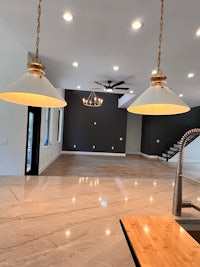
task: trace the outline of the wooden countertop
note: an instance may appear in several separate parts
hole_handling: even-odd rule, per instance
[[[123,216],[120,221],[125,235],[137,267],[138,266],[151,267],[200,267],[200,244],[191,237],[172,217],[168,216]]]

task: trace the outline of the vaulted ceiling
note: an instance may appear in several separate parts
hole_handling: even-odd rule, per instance
[[[115,82],[126,81],[125,87],[130,87],[129,91],[115,91],[128,94],[132,89],[137,98],[149,85],[152,70],[156,68],[157,63],[160,11],[161,0],[51,0],[43,0],[42,5],[40,43],[40,54],[42,63],[46,66],[46,75],[55,87],[77,90],[77,85],[81,86],[81,90],[89,90],[102,91],[104,90],[93,81],[104,82],[108,80]],[[200,37],[196,37],[196,31],[200,26],[200,0],[165,0],[165,6],[163,40],[161,66],[164,74],[168,76],[168,85],[177,95],[182,94],[184,101],[192,107],[200,105]],[[7,0],[0,2],[0,21],[3,25],[23,47],[28,52],[35,54],[37,12],[37,0]],[[134,19],[139,19],[143,21],[143,27],[137,31],[132,29],[131,24]],[[73,21],[69,23],[63,19],[62,14],[69,10],[73,15]],[[79,62],[79,68],[74,68],[71,64],[75,61]],[[188,79],[187,75],[194,72],[194,77]],[[113,70],[114,65],[120,66],[118,71]]]

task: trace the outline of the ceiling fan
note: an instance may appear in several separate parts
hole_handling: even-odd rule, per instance
[[[124,87],[117,87],[123,84],[125,84],[125,82],[124,81],[116,82],[116,83],[109,80],[108,81],[104,83],[96,82],[95,80],[95,83],[103,87],[106,92],[114,92],[112,91],[116,89],[123,90],[127,90],[130,88]]]

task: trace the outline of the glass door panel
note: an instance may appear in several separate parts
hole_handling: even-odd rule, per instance
[[[33,136],[33,130],[34,116],[33,112],[29,112],[29,116],[28,120],[29,118],[28,131],[28,142],[26,154],[27,155],[26,166],[26,172],[29,172],[31,170],[32,160],[32,152]]]
[[[28,110],[28,116],[27,135],[26,155],[25,170],[25,175],[38,175],[39,157],[40,136],[40,132],[41,114],[41,108],[33,107],[29,107]]]

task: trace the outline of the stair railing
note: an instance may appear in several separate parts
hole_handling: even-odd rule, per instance
[[[187,142],[188,138],[189,138],[194,135],[200,135],[200,128],[196,128],[188,131],[184,134],[180,141],[179,148],[179,156],[176,174],[174,191],[173,200],[173,206],[172,211],[173,215],[177,216],[181,216],[181,209],[187,207],[187,208],[191,207],[196,209],[200,212],[200,208],[196,206],[189,201],[182,201],[182,180],[183,174],[182,176],[183,164],[183,150]]]

